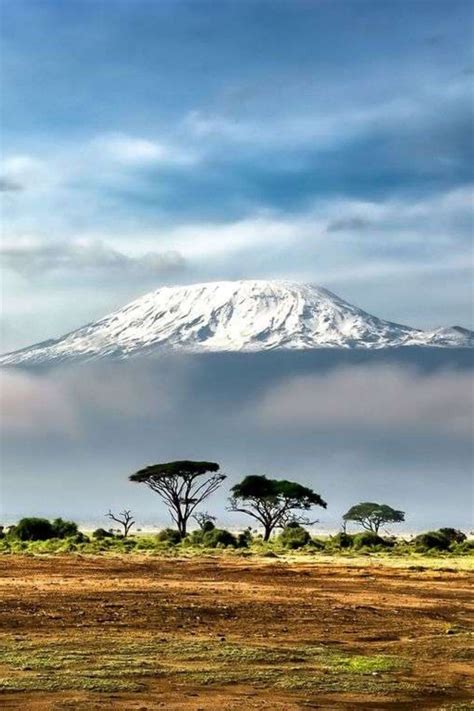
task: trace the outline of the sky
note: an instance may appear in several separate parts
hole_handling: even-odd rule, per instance
[[[284,278],[318,283],[375,315],[419,327],[474,325],[472,306],[473,58],[472,5],[469,1],[347,0],[220,0],[128,0],[3,0],[1,4],[2,158],[0,177],[2,217],[2,351],[7,351],[72,330],[161,285],[238,278]]]

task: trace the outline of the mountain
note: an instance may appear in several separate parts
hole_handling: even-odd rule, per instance
[[[407,346],[429,346],[457,348],[473,347],[474,333],[460,327],[425,331],[382,320],[343,300],[323,287],[286,281],[251,280],[220,282],[161,288],[146,295],[105,317],[56,339],[49,340],[0,357],[0,365],[35,365],[75,360],[92,360],[106,358],[125,358],[168,351],[201,352],[253,352],[265,350],[306,350],[327,348],[344,349],[380,349]]]

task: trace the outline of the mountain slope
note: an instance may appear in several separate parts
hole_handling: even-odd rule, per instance
[[[148,294],[100,320],[63,336],[2,356],[0,361],[2,365],[37,364],[80,359],[125,358],[169,349],[189,352],[256,351],[274,349],[358,348],[373,349],[407,346],[469,347],[474,346],[473,333],[459,327],[425,331],[379,319],[348,303],[325,289],[311,285],[282,281],[253,280],[249,281],[221,282],[162,288]]]

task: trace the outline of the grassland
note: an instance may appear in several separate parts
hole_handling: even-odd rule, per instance
[[[168,550],[161,554],[79,554],[5,555],[0,558],[0,704],[6,709],[186,709],[190,711],[213,709],[389,709],[464,709],[471,708],[470,590],[473,574],[464,569],[466,558],[451,561],[448,567],[445,557],[398,567],[395,558],[368,556],[337,558],[295,553],[277,558],[216,550],[212,556]]]

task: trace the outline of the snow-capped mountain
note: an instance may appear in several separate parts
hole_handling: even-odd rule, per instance
[[[332,348],[378,349],[405,346],[468,347],[474,346],[474,333],[459,327],[426,331],[382,320],[348,303],[324,288],[286,281],[250,280],[205,283],[187,286],[165,287],[149,293],[112,314],[56,339],[46,341],[0,357],[0,365],[32,365],[73,360],[87,360],[105,358],[125,358],[170,350],[190,352],[255,351],[281,349],[294,350]]]

